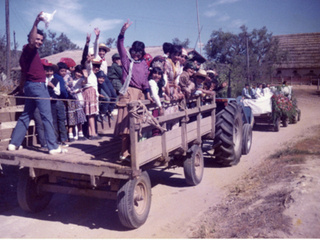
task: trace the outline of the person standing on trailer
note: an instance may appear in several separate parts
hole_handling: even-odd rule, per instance
[[[40,12],[37,17],[28,36],[28,44],[24,46],[20,59],[21,73],[22,81],[25,81],[24,88],[25,96],[30,98],[25,99],[25,105],[23,113],[19,118],[12,134],[10,143],[8,146],[8,151],[14,151],[22,148],[21,144],[25,136],[36,107],[38,107],[45,130],[45,136],[50,154],[56,154],[66,152],[68,151],[60,147],[56,142],[56,138],[53,125],[50,102],[50,97],[45,83],[46,77],[44,69],[39,55],[38,50],[43,45],[43,32],[37,29],[37,27],[40,21],[45,21],[41,14],[44,12]]]

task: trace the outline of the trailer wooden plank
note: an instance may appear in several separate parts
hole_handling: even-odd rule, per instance
[[[3,122],[8,122],[15,121],[19,118],[22,113],[23,112],[0,112],[0,120],[1,124]]]
[[[166,135],[167,142],[167,146],[168,152],[172,151],[183,146],[180,145],[182,144],[181,135],[181,128],[177,128],[172,130],[171,130],[167,132],[167,137]]]
[[[148,139],[141,141],[137,143],[137,152],[139,153],[137,156],[137,160],[140,166],[144,164],[149,161],[153,160],[161,156],[162,154],[161,140],[161,136],[155,136]]]

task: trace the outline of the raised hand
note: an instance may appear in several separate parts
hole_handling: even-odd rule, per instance
[[[87,56],[87,63],[90,63],[92,61],[93,57],[89,54]]]
[[[87,43],[88,45],[91,39],[91,34],[87,33],[86,41],[86,45]]]
[[[128,18],[127,22],[125,22],[121,29],[120,34],[123,35],[124,35],[125,31],[129,28],[132,23],[132,21],[131,23],[129,19]]]
[[[98,36],[99,38],[100,32],[99,28],[94,28],[94,32],[97,38]]]
[[[35,25],[39,25],[38,24],[40,21],[44,21],[44,19],[42,15],[43,13],[43,11],[41,11],[37,16],[35,21]]]

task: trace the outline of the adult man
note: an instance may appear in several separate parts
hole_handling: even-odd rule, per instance
[[[46,78],[45,72],[37,50],[43,45],[43,32],[37,29],[37,26],[40,21],[45,21],[40,12],[35,21],[28,37],[28,44],[23,47],[23,51],[20,58],[21,74],[21,81],[25,82],[24,87],[25,96],[30,97],[25,100],[25,104],[24,111],[17,121],[17,124],[12,134],[10,143],[7,150],[12,151],[22,149],[21,145],[36,107],[39,109],[41,117],[45,130],[45,136],[50,154],[54,154],[66,152],[68,151],[64,149],[62,150],[57,144],[53,124],[52,113],[51,115],[50,97],[45,84]]]
[[[242,91],[242,96],[247,99],[251,99],[252,98],[250,94],[249,93],[249,84],[245,84],[245,86]]]

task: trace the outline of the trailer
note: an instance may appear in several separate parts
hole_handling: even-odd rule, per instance
[[[178,112],[153,119],[149,112],[156,109],[156,105],[147,101],[135,101],[128,103],[130,126],[130,146],[131,162],[119,161],[119,154],[121,147],[121,139],[111,134],[105,134],[101,140],[91,140],[74,142],[70,143],[67,154],[49,155],[34,144],[35,135],[33,126],[31,126],[26,137],[25,146],[22,150],[14,151],[6,151],[10,133],[8,125],[14,128],[14,124],[23,108],[15,105],[15,99],[9,96],[5,96],[0,99],[1,128],[0,165],[11,165],[20,167],[20,172],[17,190],[18,203],[23,210],[30,212],[39,212],[47,207],[54,193],[72,194],[113,200],[117,201],[118,214],[120,221],[125,227],[133,229],[142,226],[147,219],[151,204],[151,183],[146,169],[159,168],[167,169],[173,167],[183,167],[187,184],[194,186],[201,182],[204,170],[204,162],[201,144],[204,139],[214,139],[215,133],[215,113],[216,105],[214,97],[209,98],[210,104],[204,105],[199,97],[188,100],[195,103],[195,108],[182,109]],[[162,130],[160,135],[144,139],[140,137],[142,133],[151,131],[155,128]],[[178,120],[180,124],[176,129],[167,130],[167,125]],[[164,107],[180,104],[177,100],[168,104],[164,103]],[[190,121],[191,116],[196,120]]]

